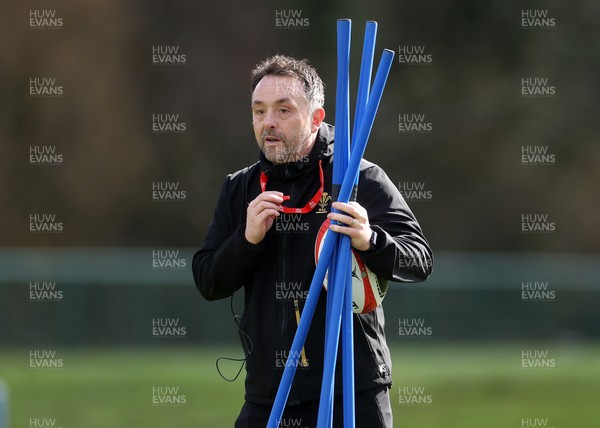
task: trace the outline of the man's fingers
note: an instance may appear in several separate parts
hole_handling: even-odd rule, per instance
[[[354,214],[357,212],[357,208],[349,203],[335,202],[332,205],[332,207],[340,211],[342,211],[350,215]]]
[[[336,213],[331,213],[327,216],[333,221],[337,221],[345,224],[349,226],[352,226],[357,220],[353,217],[344,214]]]
[[[353,201],[348,203],[336,202],[332,203],[332,207],[349,215],[350,216],[355,218],[360,217],[366,217],[366,210],[358,203]]]
[[[350,237],[352,246],[358,250],[365,251],[370,247],[370,239],[372,232],[370,226],[367,211],[361,205],[356,202],[345,203],[335,202],[331,206],[338,211],[329,213],[328,216],[331,221],[330,228],[332,231],[346,235]]]
[[[258,223],[259,224],[263,224],[269,217],[274,218],[278,217],[281,213],[277,210],[273,209],[265,209],[259,214],[255,217],[255,218]]]
[[[281,206],[271,202],[261,200],[253,207],[249,207],[247,211],[247,220],[245,234],[246,239],[253,244],[257,244],[263,240],[266,232],[270,229],[273,223],[274,219],[280,215]]]
[[[332,203],[332,207],[341,212],[339,213],[333,212],[328,215],[330,219],[340,221],[349,225],[353,225],[357,223],[364,224],[369,224],[368,215],[366,211],[361,205],[356,202],[345,203],[337,202]],[[338,217],[341,215],[343,217]]]
[[[256,207],[260,203],[264,201],[271,202],[277,204],[281,204],[283,201],[283,193],[274,191],[267,191],[269,192],[264,192],[257,196],[249,205],[249,207]]]
[[[278,211],[282,211],[283,208],[278,204],[272,202],[264,201],[260,201],[252,210],[256,216],[257,215],[259,214],[263,211],[267,209],[270,209]]]
[[[349,236],[353,239],[360,237],[360,232],[358,229],[346,226],[343,226],[335,224],[331,224],[329,228],[333,231],[339,233],[344,234]]]

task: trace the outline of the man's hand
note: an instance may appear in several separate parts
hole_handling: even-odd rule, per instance
[[[275,191],[266,191],[262,193],[249,204],[247,211],[246,227],[245,232],[245,237],[247,241],[253,244],[257,244],[261,242],[272,226],[275,218],[279,216],[282,209],[281,203],[283,202],[283,193]]]
[[[342,212],[339,213],[330,212],[327,217],[331,220],[330,230],[350,236],[352,247],[360,251],[367,251],[370,247],[370,240],[372,232],[369,223],[367,212],[361,205],[356,202],[343,203],[339,202],[333,202],[332,207]],[[334,220],[346,225],[346,226],[335,224]]]

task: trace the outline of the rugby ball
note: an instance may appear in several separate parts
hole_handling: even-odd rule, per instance
[[[386,294],[388,285],[387,280],[383,280],[379,278],[365,265],[360,256],[353,248],[352,251],[352,299],[353,313],[362,314],[370,312],[380,305]],[[317,235],[315,246],[315,264],[317,264],[326,235],[329,229],[330,220],[328,218],[321,226]],[[328,274],[327,270],[324,280],[323,286],[327,291]]]

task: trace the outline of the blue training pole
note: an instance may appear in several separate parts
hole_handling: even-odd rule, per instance
[[[332,185],[333,191],[332,200],[337,200],[340,187],[347,167],[350,150],[349,105],[349,72],[350,48],[351,20],[345,19],[341,19],[337,21],[337,73],[335,127],[334,155]],[[329,270],[328,283],[328,291],[334,286],[332,279],[335,277],[335,264],[332,263]],[[327,293],[326,330],[328,326],[332,293]],[[334,251],[332,260],[337,260],[337,245]]]
[[[355,428],[355,403],[354,354],[353,315],[352,300],[352,272],[351,260],[348,260],[348,268],[340,271],[345,273],[345,290],[343,302],[342,323],[342,368],[343,390],[343,425],[347,428]],[[373,21],[368,21],[365,27],[364,41],[354,121],[353,136],[356,136],[358,124],[362,121],[363,114],[369,97],[377,28],[377,23]],[[341,240],[339,246],[346,245],[350,246],[350,240]],[[358,185],[358,174],[354,186]]]
[[[384,89],[394,56],[394,52],[386,48],[382,55],[365,110],[363,118],[360,125],[356,136],[353,140],[354,144],[351,151],[348,167],[341,186],[339,199],[343,201],[348,201],[351,195],[356,176],[359,172],[359,168],[374,121],[376,113],[382,97]]]
[[[359,171],[360,162],[364,153],[366,146],[389,73],[395,52],[385,49],[383,53],[373,85],[372,92],[365,109],[364,115],[355,138],[347,170],[342,183],[338,200],[342,202],[348,202]],[[322,422],[328,414],[328,410],[324,406],[325,401],[333,392],[333,383],[330,379],[334,379],[337,354],[337,347],[341,325],[341,317],[345,277],[338,275],[333,295],[332,311],[329,323],[329,329],[326,333],[326,345],[324,361],[324,367],[318,425],[319,428],[325,427]],[[350,257],[350,246],[345,244],[340,250],[340,260]]]
[[[358,127],[362,120],[369,96],[370,92],[375,46],[378,24],[374,21],[368,21],[365,27],[365,31],[359,81],[353,129],[353,143],[358,131]]]
[[[340,18],[337,22],[337,72],[336,95],[335,131],[332,186],[332,200],[337,200],[340,187],[347,167],[350,150],[350,118],[349,73],[351,31],[351,20]],[[326,320],[325,331],[329,330],[331,321],[330,317],[333,300],[334,290],[337,283],[336,279],[337,275],[344,274],[345,270],[339,270],[337,264],[339,257],[339,243],[334,249],[329,269],[328,280]],[[333,422],[333,392],[328,398],[321,394],[320,401],[327,399],[328,403],[323,405],[328,410],[329,427]],[[328,345],[325,339],[325,348]]]
[[[334,155],[332,185],[333,191],[332,200],[337,200],[340,187],[347,168],[350,150],[349,107],[349,69],[351,20],[345,19],[341,19],[337,21],[337,73],[335,127]],[[334,273],[335,267],[331,266],[329,271],[328,288],[333,287],[332,280]],[[328,293],[327,306],[327,324],[329,321],[329,312],[332,293]],[[334,250],[333,260],[337,260],[337,246]]]

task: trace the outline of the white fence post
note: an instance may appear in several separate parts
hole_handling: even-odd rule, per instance
[[[9,398],[8,389],[6,385],[2,379],[0,379],[0,428],[9,428],[8,414]]]

